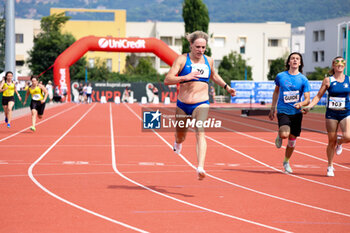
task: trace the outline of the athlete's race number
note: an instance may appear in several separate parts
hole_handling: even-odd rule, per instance
[[[192,64],[192,71],[198,71],[200,74],[196,77],[207,78],[209,77],[209,69],[207,65],[205,64]]]
[[[34,94],[32,97],[32,99],[37,101],[40,100],[41,97],[40,94]]]
[[[298,102],[300,97],[299,95],[299,91],[286,91],[282,93],[284,94],[283,95],[284,103],[293,103]]]
[[[344,110],[345,108],[345,97],[329,97],[328,107],[331,109],[336,110]]]

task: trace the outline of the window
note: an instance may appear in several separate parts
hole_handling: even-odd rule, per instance
[[[111,73],[112,69],[112,58],[111,60],[110,58],[106,60],[106,64],[108,71],[110,71]]]
[[[345,39],[346,39],[346,28],[342,28],[342,38]]]
[[[173,45],[172,44],[172,37],[161,37],[159,38],[169,46]]]
[[[89,68],[93,68],[94,66],[94,58],[89,58],[88,62],[89,64]]]
[[[24,64],[24,60],[16,60],[16,66],[23,66]]]
[[[294,49],[295,52],[300,52],[300,43],[296,43]]]
[[[325,60],[324,55],[324,51],[319,51],[319,58],[321,62],[324,62]]]
[[[182,39],[181,38],[177,38],[176,40],[175,38],[175,46],[182,46]]]
[[[318,62],[318,52],[315,52],[314,50],[313,55],[313,62]]]
[[[325,31],[324,30],[320,30],[319,33],[319,37],[320,41],[324,41],[325,39]]]
[[[241,54],[245,54],[246,40],[246,38],[239,38],[240,53]]]
[[[16,43],[23,43],[24,42],[23,35],[24,34],[15,34],[15,37]]]
[[[240,47],[240,54],[245,54],[245,45],[244,47]]]
[[[269,39],[268,42],[268,46],[271,47],[278,47],[279,45],[279,40],[277,39]]]
[[[214,47],[224,47],[225,45],[225,37],[215,37],[214,40]]]
[[[319,41],[319,32],[318,31],[314,31],[313,34],[313,41]]]

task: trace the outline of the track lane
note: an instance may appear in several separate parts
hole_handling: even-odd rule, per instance
[[[194,145],[195,141],[194,137],[193,136],[192,141],[191,140],[188,144],[190,145]],[[220,154],[222,156],[224,152],[222,154],[221,151],[215,150],[215,154]],[[240,141],[239,140],[238,144],[243,145],[247,145],[247,144]],[[194,160],[192,156],[192,160],[191,158],[188,159],[195,163],[195,158]],[[195,151],[193,150],[189,153],[191,154],[195,154]],[[169,142],[171,143],[173,141],[173,137],[172,138]],[[223,160],[227,161],[231,161],[228,159],[223,159]],[[231,137],[231,142],[234,141],[235,138],[233,138],[233,141]],[[255,179],[253,178],[250,180],[254,181]],[[318,215],[320,216],[324,215],[322,214],[322,213]],[[258,146],[257,144],[256,146],[260,148],[259,144]],[[185,149],[184,147],[184,153],[186,153]],[[279,174],[283,176],[285,175],[283,174]],[[228,138],[230,137],[226,137],[224,138]],[[192,147],[192,149],[194,149],[193,146]],[[246,178],[245,176],[244,180]],[[325,219],[325,217],[322,218]],[[235,162],[237,162],[236,160]],[[233,162],[232,164],[234,164]],[[328,218],[327,216],[326,218]],[[345,221],[347,221],[346,219]],[[322,225],[321,223],[320,225]]]
[[[7,156],[10,157],[17,156],[23,160],[23,163],[19,165],[14,164],[10,164],[4,169],[5,173],[1,176],[1,195],[5,195],[2,199],[7,204],[2,207],[8,209],[8,211],[1,211],[1,218],[0,229],[6,230],[6,232],[96,232],[96,229],[102,229],[116,230],[116,224],[109,224],[105,221],[75,208],[69,207],[64,203],[52,198],[37,187],[28,177],[23,175],[26,171],[32,162],[36,160],[39,155],[44,152],[55,139],[61,134],[67,130],[66,126],[71,126],[72,123],[85,112],[88,106],[80,106],[66,115],[62,115],[54,120],[52,124],[45,127],[35,132],[35,136],[31,135],[25,135],[29,138],[21,138],[20,141],[28,145],[20,149],[12,146],[13,152],[9,149]],[[122,227],[118,227],[118,232],[130,232],[130,230],[126,230]],[[55,166],[51,164],[46,164],[49,170]],[[38,144],[38,139],[42,146],[31,147]],[[17,140],[16,136],[10,140]]]
[[[166,200],[119,177],[111,167],[110,148],[108,140],[104,106],[108,105],[102,105],[97,114],[91,113],[69,134],[34,169],[35,177],[46,186],[68,199],[97,212],[153,232],[163,232],[167,230],[174,232],[190,232],[209,229],[213,232],[232,232],[232,229],[239,229],[243,232],[249,231],[269,232],[270,230],[216,215],[200,209]],[[294,231],[314,230],[320,232],[343,230],[349,229],[344,218],[325,215],[299,207],[290,207],[284,203],[276,206],[275,202],[248,192],[244,192],[231,186],[209,178],[202,182],[197,181],[195,172],[179,158],[157,137],[148,133],[140,133],[139,124],[123,105],[117,106],[113,105],[115,129],[116,158],[118,169],[125,175],[158,192],[186,201],[238,216],[245,216],[256,221],[261,220],[267,224]],[[276,190],[273,176],[283,181],[287,175],[277,174],[247,160],[242,160],[236,155],[214,142],[209,143],[207,160],[210,174],[235,182],[247,181],[254,188],[261,190]],[[53,230],[56,224],[61,233],[65,226],[92,232],[97,229],[103,229],[103,232],[131,231],[104,220],[55,202],[47,202],[49,206],[57,206],[56,213],[52,213],[50,209],[41,207],[43,215],[39,215],[48,222],[52,221],[55,215],[59,216],[57,223],[43,228]],[[218,134],[207,133],[213,137],[226,141],[229,145],[239,149],[255,156],[256,152],[239,139],[243,136],[232,133]],[[195,163],[194,135],[190,135],[183,150],[187,159]],[[272,151],[270,146],[263,143],[256,144],[256,140],[248,139],[259,149],[267,147],[261,153],[279,154],[280,150]],[[79,219],[88,219],[88,223],[84,226],[78,226],[68,219],[73,216]],[[173,140],[173,133],[161,133],[170,144]],[[271,162],[275,162],[277,167],[280,163],[281,155],[277,155]],[[274,138],[272,134],[261,133],[261,137],[269,137]],[[287,196],[297,189],[292,189],[290,193],[285,190]],[[301,147],[310,147],[314,144],[306,144]],[[329,216],[328,223],[321,222]],[[138,105],[131,106],[138,112]],[[267,177],[265,182],[256,181]],[[68,217],[61,216],[63,210]],[[299,193],[291,198],[301,197]],[[315,203],[321,199],[315,196]],[[297,188],[304,187],[302,182]],[[257,202],[252,207],[252,200]],[[70,215],[73,211],[78,215]],[[29,221],[26,226],[34,223]],[[290,210],[290,215],[284,212]],[[316,160],[309,160],[313,164]],[[308,174],[301,174],[305,176],[312,176]],[[6,177],[10,180],[15,177]],[[193,221],[199,224],[194,226]],[[41,140],[47,140],[44,136]],[[292,215],[297,212],[298,216]]]

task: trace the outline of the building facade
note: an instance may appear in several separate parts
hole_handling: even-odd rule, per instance
[[[258,81],[266,81],[271,61],[277,58],[284,57],[290,52],[291,25],[283,22],[268,22],[264,23],[209,23],[209,32],[210,38],[209,43],[214,61],[215,67],[217,68],[224,56],[232,52],[240,53],[246,61],[248,65],[252,67],[252,72],[253,80]],[[98,10],[98,12],[115,14],[110,21],[69,20],[63,28],[63,32],[69,32],[77,39],[90,35],[99,36],[124,37],[154,37],[163,41],[176,52],[180,55],[182,48],[182,37],[185,35],[183,22],[126,22],[126,12],[117,10]],[[32,48],[34,35],[40,32],[40,20],[16,19],[16,33],[20,34],[16,45],[16,49],[18,68],[22,70],[24,75],[29,75],[30,71],[26,66],[25,61],[28,56],[28,51]],[[92,52],[86,54],[87,60],[89,66],[94,66],[97,60],[105,61],[107,66],[111,71],[118,72],[123,72],[125,65],[125,59],[128,54],[122,53]],[[150,57],[159,73],[167,73],[170,67],[153,54],[134,54],[139,57]],[[96,10],[78,9],[70,9],[52,8],[50,14],[64,12],[72,14],[91,12],[96,12]],[[232,79],[243,78],[245,77],[232,77]],[[24,42],[21,45],[21,36]]]
[[[248,65],[252,67],[253,80],[260,81],[267,80],[267,75],[269,71],[269,67],[272,60],[282,57],[290,52],[290,47],[291,25],[283,22],[269,22],[265,23],[210,23],[208,33],[211,37],[208,44],[212,52],[212,56],[214,60],[215,66],[217,68],[224,56],[232,52],[237,52],[246,60]],[[182,41],[181,39],[184,35],[184,23],[180,22],[127,22],[127,37],[132,37],[136,36],[143,37],[155,37],[165,42],[175,51],[180,54],[182,49]],[[153,55],[147,54],[155,61],[155,67],[160,73],[164,73],[170,70],[168,66]],[[236,80],[239,77],[231,77]],[[146,56],[145,53],[139,56]]]
[[[32,73],[28,66],[26,62],[29,58],[29,52],[34,46],[33,40],[35,36],[41,32],[40,25],[40,20],[24,19],[15,19],[15,37],[16,65],[16,71],[19,75],[19,77],[28,76]]]
[[[63,8],[50,8],[50,15],[64,12],[66,16],[70,16],[71,18],[64,26],[63,24],[62,32],[70,33],[78,40],[83,37],[87,36],[108,37],[125,37],[126,25],[126,10],[109,10],[87,9]],[[108,69],[114,72],[123,72],[125,65],[125,53],[116,53],[98,52],[90,51],[85,54],[89,67],[93,67],[102,63],[105,62]],[[92,16],[99,20],[91,20]]]
[[[307,74],[313,72],[317,66],[322,68],[326,67],[331,67],[331,63],[333,59],[337,56],[346,56],[346,51],[348,47],[348,36],[347,38],[349,23],[350,25],[350,17],[341,17],[332,19],[319,21],[309,22],[305,24],[305,40],[304,73]]]

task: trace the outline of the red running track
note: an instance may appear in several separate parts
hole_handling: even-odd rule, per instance
[[[195,134],[189,132],[180,157],[171,150],[174,133],[146,133],[141,130],[141,107],[137,104],[128,105],[102,104],[82,105],[66,104],[46,110],[44,120],[40,121],[35,133],[29,132],[30,115],[13,120],[12,129],[7,129],[4,124],[0,124],[0,197],[1,203],[0,232],[350,232],[350,226],[350,172],[349,147],[345,146],[342,156],[335,157],[335,177],[325,177],[327,165],[325,153],[327,138],[325,134],[305,130],[297,141],[296,150],[291,160],[294,175],[286,175],[281,171],[284,149],[276,149],[273,143],[277,127],[273,122],[266,121],[268,117],[243,118],[236,112],[215,112],[215,117],[227,123],[225,132],[207,132],[208,151],[206,161],[207,178],[198,182],[192,165],[196,165]],[[305,117],[302,127],[324,131],[323,115],[311,114]]]

